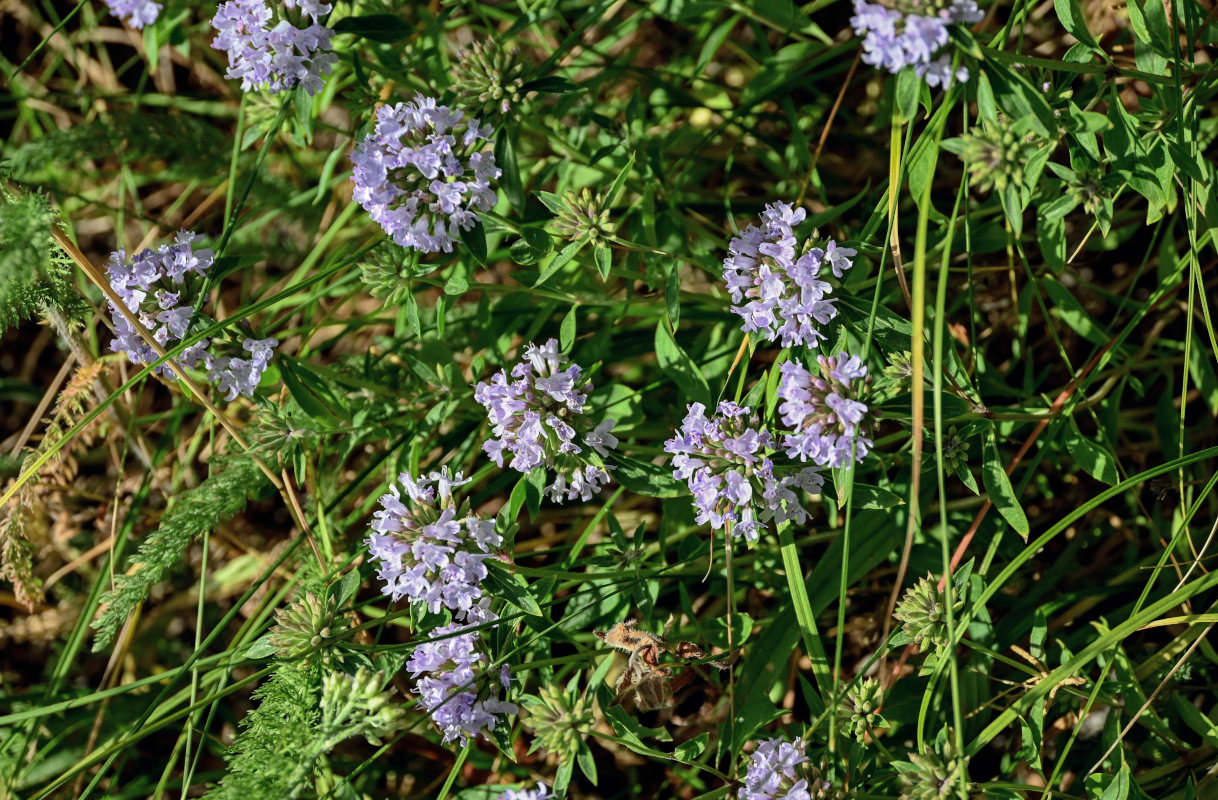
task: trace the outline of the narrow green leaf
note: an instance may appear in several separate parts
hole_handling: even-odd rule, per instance
[[[612,264],[612,252],[609,246],[603,243],[598,243],[595,248],[594,253],[594,258],[599,274],[603,280],[607,281],[610,275]]]
[[[574,304],[570,309],[563,319],[560,326],[560,335],[559,339],[561,350],[568,353],[574,341],[576,336],[577,313],[578,304]]]
[[[689,356],[675,340],[662,318],[657,325],[655,336],[655,347],[658,363],[676,382],[691,400],[709,405],[711,401],[711,393],[705,378]]]
[[[1098,52],[1102,52],[1098,44],[1086,25],[1081,11],[1076,0],[1054,0],[1054,5],[1057,15],[1065,30],[1075,37],[1081,43]]]
[[[494,151],[496,164],[502,172],[499,182],[509,203],[517,210],[523,210],[525,203],[525,197],[511,133],[506,130],[501,130],[495,142]]]
[[[1030,530],[1026,516],[1015,494],[1005,470],[997,447],[995,434],[991,428],[985,439],[983,470],[983,482],[991,501],[1002,516],[1026,542]]]
[[[1115,460],[1109,451],[1102,445],[1084,436],[1071,419],[1065,433],[1065,444],[1072,458],[1089,474],[1094,478],[1110,485],[1116,484],[1119,478]]]
[[[616,201],[634,164],[636,154],[632,152],[625,166],[619,172],[609,190],[603,204],[605,208],[610,208]]]
[[[675,260],[671,265],[665,288],[665,301],[668,318],[673,330],[677,330],[680,317],[680,287],[679,266]]]
[[[479,266],[485,267],[487,263],[487,245],[485,232],[480,219],[470,229],[461,231],[461,238]]]
[[[542,284],[572,260],[580,251],[586,242],[582,239],[568,244],[552,258],[550,262],[543,269],[534,284],[534,288]]]
[[[797,546],[794,541],[789,524],[784,523],[779,526],[781,552],[792,604],[804,643],[805,653],[811,661],[813,676],[822,698],[833,697],[833,680],[828,657],[822,645],[808,595]]]
[[[547,232],[539,228],[533,227],[526,227],[521,229],[519,239],[512,243],[509,249],[509,254],[513,261],[521,265],[527,266],[537,263],[553,250],[553,240]]]

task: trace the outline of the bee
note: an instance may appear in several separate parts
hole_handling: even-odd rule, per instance
[[[661,653],[668,653],[685,662],[706,658],[703,649],[691,641],[681,641],[671,645],[663,636],[638,629],[636,620],[627,620],[616,624],[606,632],[594,631],[595,635],[611,647],[629,654],[627,665],[615,687],[617,694],[612,705],[620,704],[631,695],[635,695],[636,707],[641,712],[653,711],[672,705],[673,693],[690,684],[695,674],[687,669],[676,675],[672,666],[660,663]],[[723,670],[731,666],[739,653],[734,653],[727,659],[709,663]],[[673,624],[671,617],[665,628],[665,636]]]

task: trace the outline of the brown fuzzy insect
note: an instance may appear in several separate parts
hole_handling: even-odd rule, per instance
[[[690,683],[695,674],[687,669],[674,676],[673,667],[660,664],[660,653],[669,653],[686,662],[702,659],[705,655],[701,647],[691,641],[681,641],[671,645],[662,636],[639,630],[635,620],[626,620],[612,626],[608,632],[594,631],[595,635],[613,648],[629,654],[627,666],[616,684],[617,694],[612,704],[618,705],[631,695],[635,694],[636,708],[642,712],[657,710],[671,705],[674,693]],[[725,660],[708,662],[721,669],[727,669],[739,654],[734,653]],[[665,630],[671,627],[671,619]]]

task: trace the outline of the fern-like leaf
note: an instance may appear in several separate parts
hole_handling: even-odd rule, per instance
[[[83,302],[71,284],[72,264],[53,239],[50,233],[56,218],[45,197],[39,194],[27,194],[19,197],[0,189],[0,334],[23,320],[39,315],[49,305],[63,309],[71,319],[80,317]]]
[[[212,530],[245,507],[247,500],[267,485],[266,479],[253,458],[246,455],[232,455],[213,459],[213,474],[198,486],[181,493],[162,517],[158,529],[144,539],[135,555],[130,559],[128,573],[117,576],[113,586],[103,597],[104,609],[93,624],[95,630],[94,653],[110,646],[120,627],[146,598],[152,586],[160,581],[164,572],[179,562],[191,541],[205,531]]]

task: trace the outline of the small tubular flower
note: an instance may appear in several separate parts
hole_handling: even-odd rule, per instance
[[[797,241],[793,228],[805,219],[805,211],[782,202],[766,205],[760,228],[750,225],[730,241],[728,257],[723,261],[725,282],[733,300],[732,311],[743,319],[742,331],[756,333],[759,338],[789,347],[801,344],[813,348],[826,336],[819,330],[836,316],[837,310],[829,296],[834,287],[821,277],[822,266],[828,266],[838,279],[850,268],[856,251],[829,240],[824,249],[805,243],[802,254],[797,254]]]
[[[432,631],[433,638],[417,647],[405,666],[417,679],[416,690],[420,697],[419,705],[431,714],[445,741],[467,742],[471,737],[480,735],[489,740],[491,731],[496,727],[498,714],[515,714],[519,711],[517,705],[497,699],[498,687],[493,684],[485,697],[479,698],[476,668],[489,659],[481,650],[481,635],[476,629],[461,633],[468,626],[446,625]],[[509,686],[505,673],[499,681],[505,689]],[[490,612],[486,613],[490,621],[496,618]]]
[[[849,465],[852,459],[861,462],[874,444],[865,434],[870,427],[867,405],[858,399],[867,384],[867,369],[859,357],[843,354],[817,357],[820,375],[813,374],[796,361],[782,363],[777,394],[781,402],[778,408],[783,423],[793,430],[783,436],[782,442],[788,457],[802,461],[811,461],[822,467],[835,468]]]
[[[809,760],[805,754],[806,744],[798,737],[791,743],[777,737],[760,741],[751,756],[742,786],[737,795],[738,800],[804,800],[810,797],[807,780],[799,776],[797,768]]]
[[[478,212],[492,209],[497,199],[490,183],[501,175],[493,154],[482,149],[490,144],[491,126],[482,126],[476,117],[463,122],[463,111],[438,104],[433,97],[419,96],[409,102],[383,106],[377,110],[375,129],[356,145],[350,157],[353,164],[354,198],[398,245],[426,253],[451,252],[461,232],[472,228],[479,220]]]
[[[199,279],[191,276],[204,276],[213,263],[214,253],[209,249],[193,249],[200,236],[183,231],[177,235],[173,244],[163,245],[155,251],[147,249],[128,260],[123,250],[112,253],[106,269],[110,285],[126,306],[162,347],[168,349],[197,331],[210,325],[213,320],[195,310],[192,295],[199,290]],[[202,339],[186,348],[172,359],[182,368],[192,369],[200,366],[207,371],[208,379],[226,393],[230,401],[241,395],[252,397],[271,358],[278,340],[233,337],[228,339]],[[147,364],[157,361],[157,354],[114,304],[109,303],[115,336],[111,343],[111,351],[125,353],[133,364]],[[167,361],[156,368],[157,374],[167,378],[174,374]]]
[[[594,425],[587,415],[586,397],[593,385],[582,378],[582,370],[559,353],[557,340],[551,338],[541,347],[530,343],[525,349],[523,359],[512,368],[511,377],[503,370],[475,386],[474,398],[487,409],[493,436],[484,443],[483,450],[502,468],[506,462],[513,469],[525,474],[538,466],[553,471],[556,477],[545,489],[551,500],[559,503],[575,499],[588,500],[611,479],[603,459],[619,443],[612,433],[615,421],[608,418]]]
[[[395,484],[380,499],[381,508],[374,516],[366,543],[373,558],[381,563],[377,575],[384,583],[381,592],[396,601],[403,597],[426,606],[434,614],[446,607],[458,620],[474,622],[485,621],[481,582],[488,574],[485,562],[503,542],[492,521],[472,514],[467,502],[458,505],[451,490],[468,482],[460,473],[452,475],[444,468],[416,480],[407,472],[400,473],[398,481],[405,490],[405,497]]]
[[[550,800],[554,797],[550,792],[549,788],[539,781],[535,789],[509,789],[496,797],[496,800]]]
[[[851,23],[857,35],[862,36],[862,60],[869,65],[880,67],[892,73],[897,73],[907,66],[913,66],[917,75],[925,80],[929,86],[949,88],[953,81],[967,82],[970,73],[963,66],[953,72],[950,54],[936,56],[949,42],[948,26],[957,23],[976,23],[984,17],[974,0],[934,0],[884,4],[855,0]]]
[[[265,88],[274,95],[301,84],[309,94],[316,94],[325,85],[321,76],[329,74],[337,58],[330,50],[334,31],[318,21],[331,11],[331,5],[310,0],[285,0],[284,5],[290,8],[300,7],[300,26],[295,25],[282,11],[277,15],[267,0],[229,0],[220,4],[211,23],[218,33],[212,44],[213,48],[226,51],[229,62],[226,78],[241,80],[243,91]],[[305,28],[305,17],[311,22]]]
[[[665,451],[673,455],[674,477],[686,481],[692,494],[699,524],[709,523],[713,529],[728,527],[733,535],[755,543],[765,522],[770,520],[803,522],[809,517],[793,489],[819,493],[823,486],[823,479],[817,467],[802,468],[782,477],[776,475],[774,465],[765,452],[776,444],[771,434],[762,428],[750,409],[728,401],[720,402],[716,413],[708,419],[705,406],[700,403],[689,404],[687,414],[677,435],[665,443]]]
[[[140,29],[155,22],[162,8],[162,4],[145,0],[105,0],[107,6],[112,14],[118,17],[136,29]]]

